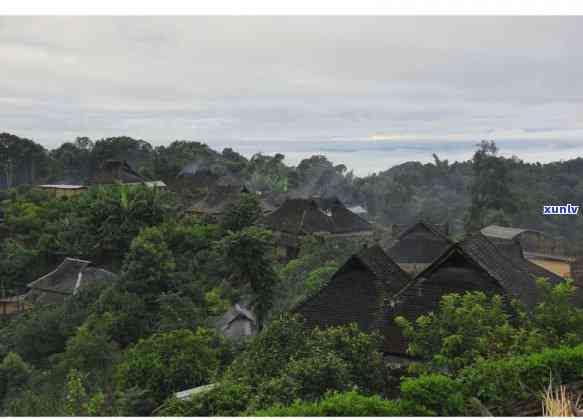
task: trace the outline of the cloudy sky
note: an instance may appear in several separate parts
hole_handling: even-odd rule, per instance
[[[234,17],[0,17],[0,130],[35,139],[50,148],[84,134],[93,138],[128,135],[162,145],[176,139],[204,140],[212,144],[277,144],[287,142],[323,145],[342,142],[387,143],[427,142],[437,144],[472,142],[485,137],[527,145],[548,141],[564,144],[583,144],[583,18],[575,17]]]

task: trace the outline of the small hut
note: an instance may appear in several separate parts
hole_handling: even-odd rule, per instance
[[[71,258],[65,258],[65,260],[53,271],[28,284],[27,300],[35,304],[57,304],[61,303],[68,297],[76,294],[84,288],[95,284],[112,282],[117,279],[117,275],[106,270],[94,267],[90,261]]]
[[[235,341],[241,341],[249,337],[257,335],[258,327],[256,318],[250,310],[243,306],[237,303],[224,314],[220,319],[216,321],[216,326],[220,333],[226,337]]]

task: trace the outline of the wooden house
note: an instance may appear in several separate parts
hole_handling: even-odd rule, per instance
[[[327,283],[314,294],[296,306],[293,311],[303,317],[308,327],[318,327],[322,328],[355,323],[364,331],[382,330],[386,314],[386,302],[406,286],[413,279],[387,256],[380,246],[377,245],[364,249],[350,258],[331,278]]]
[[[496,243],[503,243],[514,242],[520,244],[525,258],[538,265],[563,277],[571,277],[571,268],[570,266],[574,259],[566,255],[565,248],[563,241],[559,239],[551,237],[539,231],[528,229],[505,227],[494,225],[490,225],[480,231],[491,240]]]
[[[499,294],[507,300],[518,299],[529,309],[533,308],[539,298],[535,278],[544,277],[554,285],[564,279],[547,270],[528,261],[519,254],[516,247],[511,247],[507,244],[497,245],[483,235],[478,233],[452,245],[401,291],[392,298],[388,305],[387,320],[385,327],[385,349],[386,354],[405,355],[408,344],[400,329],[393,321],[396,316],[403,316],[411,321],[422,315],[437,310],[442,297],[447,294],[480,291],[490,294]]]
[[[239,203],[243,194],[250,194],[250,192],[245,185],[219,184],[215,184],[202,199],[196,202],[190,209],[190,213],[208,217],[215,221],[220,221],[222,217],[229,207]]]
[[[106,185],[113,184],[141,183],[146,181],[146,179],[136,172],[126,161],[114,160],[106,160],[90,180],[90,184]]]
[[[310,198],[289,198],[277,209],[263,218],[259,223],[273,231],[278,245],[285,253],[288,258],[294,258],[299,252],[300,241],[303,236],[321,233],[328,234],[338,237],[371,239],[373,235],[373,229],[370,223],[346,208],[338,198],[334,197],[326,198],[314,197]]]
[[[15,296],[7,297],[0,298],[0,315],[8,315],[17,313],[21,312],[30,307],[30,304],[26,300],[24,295]]]
[[[413,275],[415,275],[425,268],[445,251],[452,243],[447,236],[447,225],[433,225],[423,221],[419,221],[403,230],[393,227],[393,235],[398,234],[398,238],[395,243],[391,246],[387,252],[390,257],[401,266],[402,269]]]
[[[117,275],[106,270],[94,267],[90,261],[71,258],[66,258],[56,269],[51,272],[28,284],[29,291],[26,296],[28,301],[34,304],[58,304],[63,302],[67,297],[75,295],[84,288],[99,283],[108,283],[117,280]]]
[[[236,304],[226,312],[215,324],[219,332],[225,337],[235,341],[241,341],[247,338],[255,336],[258,330],[258,326],[256,318],[250,310],[239,304]]]

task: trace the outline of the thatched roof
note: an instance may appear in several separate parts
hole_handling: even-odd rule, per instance
[[[224,213],[228,207],[237,203],[238,203],[241,198],[241,194],[246,194],[250,192],[245,186],[237,185],[219,185],[217,184],[212,187],[204,198],[196,203],[191,208],[191,212],[201,213],[211,215],[219,215]]]
[[[104,184],[127,183],[141,183],[146,181],[143,177],[136,172],[126,161],[114,160],[106,160],[90,181],[90,184]]]
[[[262,219],[260,223],[273,230],[297,235],[310,234],[321,232],[340,234],[353,233],[373,230],[370,223],[348,210],[337,197],[329,198],[289,198],[276,210]]]
[[[30,298],[36,303],[60,303],[68,296],[76,294],[83,288],[97,283],[113,281],[117,279],[117,275],[106,270],[94,267],[91,267],[91,262],[89,261],[71,258],[65,258],[65,260],[53,271],[28,284]]]
[[[399,263],[430,263],[442,254],[452,243],[436,226],[420,221],[411,226],[401,233],[396,243],[387,252],[389,256]]]

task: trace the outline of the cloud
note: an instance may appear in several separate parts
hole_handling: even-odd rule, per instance
[[[0,18],[0,129],[33,138],[50,147],[78,136],[102,137],[125,134],[163,145],[175,139],[205,140],[211,143],[227,141],[336,141],[340,139],[366,139],[386,135],[393,140],[422,139],[429,141],[475,140],[485,136],[515,139],[580,139],[583,122],[583,51],[578,44],[583,37],[581,17],[230,17],[6,17]]]

